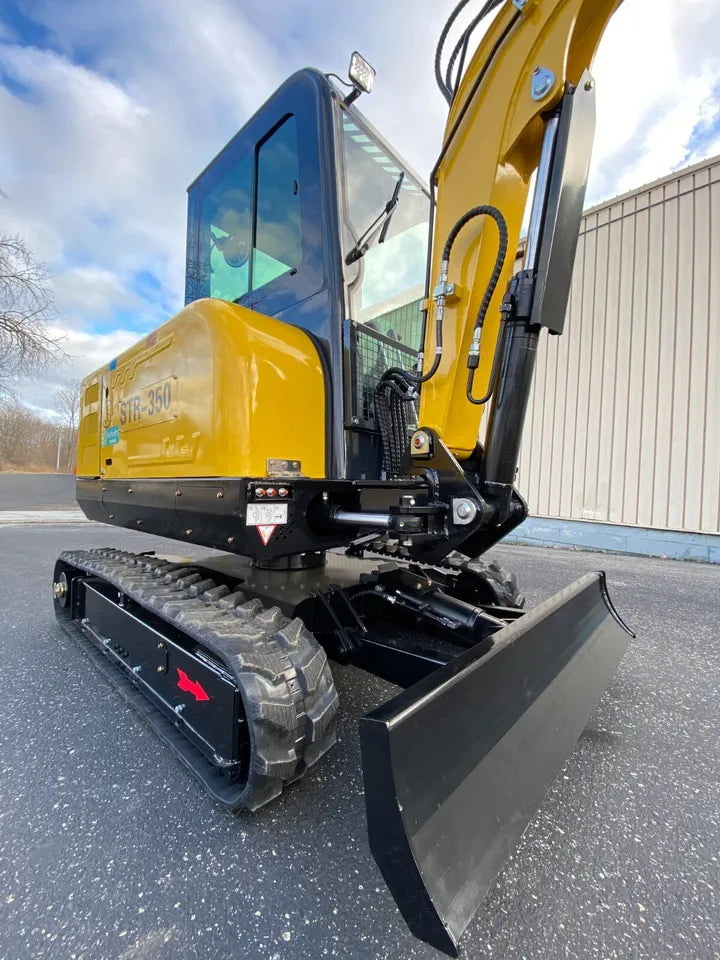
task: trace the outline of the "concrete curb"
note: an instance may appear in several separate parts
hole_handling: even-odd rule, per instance
[[[516,543],[525,545],[550,546],[601,552],[624,553],[682,560],[693,560],[715,564],[720,563],[720,535],[645,528],[591,521],[569,520],[535,517],[529,517],[504,539],[503,543]]]
[[[0,511],[0,527],[13,525],[34,524],[81,524],[91,523],[79,509],[67,509],[65,510],[48,510]]]

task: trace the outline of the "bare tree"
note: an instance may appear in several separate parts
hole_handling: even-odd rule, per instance
[[[45,266],[35,260],[25,242],[17,236],[0,236],[0,392],[12,396],[14,377],[35,375],[46,368],[48,363],[65,358],[61,337],[52,336],[49,327],[56,318],[54,298]]]
[[[65,435],[66,451],[65,461],[69,472],[72,467],[75,453],[81,392],[81,380],[71,380],[55,394],[55,408],[60,415]]]
[[[16,400],[7,399],[0,401],[0,468],[13,467],[29,467],[43,469],[52,469],[55,465],[55,455],[61,428]]]

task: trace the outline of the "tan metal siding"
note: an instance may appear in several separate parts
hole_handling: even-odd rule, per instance
[[[542,336],[517,481],[534,515],[716,533],[720,530],[720,157],[587,212],[583,219],[571,289],[566,332],[562,337]]]

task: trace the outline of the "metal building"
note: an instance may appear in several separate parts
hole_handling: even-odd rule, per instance
[[[528,498],[531,515],[518,533],[527,542],[575,544],[720,561],[720,211],[720,157],[716,157],[585,211],[580,233],[565,335],[542,339],[520,464],[519,487]]]

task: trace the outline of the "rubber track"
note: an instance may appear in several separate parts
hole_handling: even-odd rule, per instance
[[[105,579],[143,607],[199,643],[219,661],[238,686],[244,705],[251,743],[250,769],[246,783],[234,783],[217,769],[215,777],[208,776],[212,765],[183,737],[191,749],[178,749],[177,733],[171,719],[167,731],[146,706],[141,709],[154,728],[219,801],[229,808],[256,810],[280,794],[284,785],[300,777],[335,743],[334,721],[339,703],[325,652],[299,618],[287,619],[277,607],[267,608],[257,599],[208,578],[202,568],[107,548],[63,552],[60,561]],[[122,675],[120,669],[102,670],[120,688],[115,674]],[[82,633],[76,621],[65,621],[70,633]],[[138,690],[134,698],[125,691],[124,697],[137,705]]]

